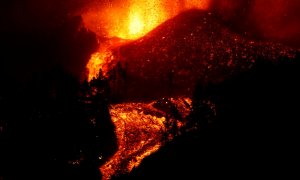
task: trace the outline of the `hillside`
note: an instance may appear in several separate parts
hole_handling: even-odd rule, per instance
[[[122,70],[120,78],[115,74],[116,80],[112,84],[113,90],[125,89],[122,83],[126,83],[126,90],[120,90],[123,92],[114,92],[118,97],[122,97],[126,96],[127,99],[140,99],[141,97],[151,99],[170,95],[175,96],[192,95],[196,82],[208,83],[208,81],[217,83],[229,78],[241,72],[247,71],[255,64],[258,59],[265,61],[270,61],[275,62],[282,57],[294,58],[297,51],[279,44],[268,42],[253,41],[233,32],[222,24],[213,14],[197,10],[191,10],[177,16],[161,25],[142,38],[122,46],[114,48],[114,53],[115,59],[114,64],[120,63],[111,73],[116,73],[116,69]],[[122,78],[122,73],[126,75],[126,79]]]

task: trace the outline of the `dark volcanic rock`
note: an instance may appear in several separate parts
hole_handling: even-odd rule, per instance
[[[220,82],[240,72],[247,70],[253,66],[258,59],[275,62],[284,56],[293,60],[297,51],[282,45],[269,42],[263,42],[250,40],[233,32],[222,24],[213,14],[197,10],[190,10],[179,15],[161,25],[145,36],[135,41],[114,49],[114,56],[116,60],[112,62],[118,65],[110,72],[114,80],[111,82],[113,95],[119,99],[126,96],[126,99],[145,99],[158,98],[164,96],[189,96],[194,91],[195,83],[200,82],[205,84],[208,82]]]

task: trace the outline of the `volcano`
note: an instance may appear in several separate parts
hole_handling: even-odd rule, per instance
[[[111,116],[116,127],[116,132],[118,139],[119,150],[105,165],[100,168],[105,178],[124,173],[129,173],[133,168],[138,166],[142,159],[158,150],[162,144],[161,140],[165,134],[171,132],[166,125],[168,121],[178,125],[183,133],[189,127],[194,125],[191,119],[197,105],[194,98],[193,103],[189,104],[198,84],[206,87],[211,84],[218,85],[253,69],[261,62],[277,64],[282,60],[294,60],[298,51],[278,43],[251,40],[233,31],[211,13],[198,10],[189,10],[165,22],[143,37],[133,41],[124,41],[114,38],[117,43],[106,50],[106,56],[99,74],[108,78],[113,102],[110,111]],[[214,117],[218,112],[215,102],[205,98],[205,104],[209,106],[206,110]],[[194,121],[198,121],[200,117],[194,117]],[[209,121],[209,118],[203,120]]]
[[[185,179],[191,175],[201,176],[197,172],[215,171],[208,169],[216,164],[232,160],[246,166],[249,159],[243,154],[251,154],[248,149],[235,152],[241,142],[245,141],[245,147],[248,147],[248,143],[256,147],[263,141],[259,139],[269,137],[268,133],[275,133],[271,130],[284,126],[281,121],[275,121],[277,115],[283,119],[292,114],[291,110],[294,97],[298,97],[294,87],[297,71],[288,64],[289,69],[281,70],[282,62],[296,64],[298,51],[278,43],[252,40],[232,30],[220,22],[213,14],[197,10],[189,10],[167,21],[140,39],[112,48],[111,52],[106,65],[108,72],[104,72],[109,77],[113,98],[122,105],[113,105],[111,110],[113,118],[118,122],[115,127],[122,127],[117,124],[137,121],[144,118],[144,113],[148,113],[146,119],[152,119],[165,118],[162,122],[166,124],[169,115],[176,122],[183,122],[183,129],[193,122],[199,123],[204,120],[210,122],[213,130],[210,137],[197,134],[184,134],[179,139],[175,137],[174,144],[164,146],[161,150],[156,149],[157,153],[143,161],[140,167],[136,167],[129,177],[156,177],[163,173],[167,178],[176,176],[181,174]],[[176,109],[181,107],[176,101],[171,106],[175,107],[175,111],[169,111],[153,105],[159,98],[182,98],[194,96],[187,116],[182,116],[183,120],[175,116]],[[212,87],[206,95],[204,91],[198,89],[199,84],[205,87]],[[224,147],[229,148],[223,152],[230,154],[229,158],[218,151]],[[146,148],[157,146],[152,142],[146,141]],[[142,123],[134,132],[141,131],[146,128]],[[211,115],[200,115],[204,111],[213,111]],[[228,171],[225,164],[217,170]],[[290,92],[292,92],[288,99],[283,98]],[[169,101],[160,104],[170,106]],[[263,156],[257,152],[257,160]],[[243,157],[244,162],[239,162],[239,157]],[[160,111],[160,116],[152,111]],[[207,110],[203,104],[209,105]],[[204,133],[200,124],[200,132]],[[131,115],[137,110],[136,116]],[[276,92],[274,97],[270,92]],[[170,161],[165,162],[166,156]],[[138,138],[132,136],[133,141]],[[177,151],[176,155],[169,155]],[[137,100],[140,103],[132,103]],[[153,102],[147,105],[147,101]],[[262,117],[262,121],[256,121]],[[233,169],[238,167],[234,164]],[[179,173],[173,175],[174,171]],[[196,148],[195,144],[201,147]],[[271,113],[274,109],[276,113]]]
[[[232,0],[217,1],[211,0],[139,0],[89,1],[77,0],[75,4],[68,0],[46,0],[42,3],[35,0],[13,0],[0,3],[3,10],[0,39],[3,46],[0,50],[1,63],[0,114],[0,179],[104,179],[167,179],[195,179],[217,175],[233,177],[238,176],[253,175],[261,177],[262,173],[269,178],[272,173],[278,178],[277,172],[281,172],[285,178],[296,171],[298,153],[300,89],[298,85],[300,74],[300,54],[298,50],[273,42],[277,41],[292,45],[299,35],[299,15],[296,0],[267,0],[262,3],[255,0],[245,0],[238,3]],[[86,66],[90,72],[84,76]],[[299,47],[299,43],[295,42],[295,47]]]
[[[189,10],[167,21],[140,39],[112,48],[110,56],[106,58],[107,63],[105,65],[111,80],[112,94],[119,99],[139,100],[159,98],[169,96],[190,96],[193,92],[197,82],[204,84],[208,82],[217,83],[249,69],[259,60],[274,62],[283,57],[294,58],[297,51],[293,49],[277,43],[257,41],[246,38],[225,26],[211,13],[198,10]]]

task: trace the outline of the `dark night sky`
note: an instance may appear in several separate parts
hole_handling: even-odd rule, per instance
[[[89,4],[89,1],[79,0],[45,0],[41,1],[37,0],[5,0],[1,2],[1,12],[2,24],[1,30],[16,31],[28,31],[39,30],[47,28],[50,28],[59,24],[72,13],[85,7]]]
[[[47,0],[43,1],[35,0],[13,0],[11,1],[1,1],[0,19],[1,25],[0,31],[1,47],[0,51],[1,57],[1,79],[10,79],[19,82],[19,79],[25,83],[38,73],[45,72],[57,65],[61,66],[66,70],[79,78],[84,70],[85,65],[84,58],[94,50],[95,42],[90,32],[80,32],[80,23],[76,22],[73,14],[86,7],[89,3],[83,0],[67,0],[63,1],[57,0]]]
[[[247,32],[250,36],[271,41],[276,41],[293,47],[300,48],[300,24],[299,20],[300,16],[300,1],[296,0],[246,0],[242,1],[230,0],[214,0],[214,8],[216,12],[220,14],[221,18],[230,26],[234,27],[242,33]]]

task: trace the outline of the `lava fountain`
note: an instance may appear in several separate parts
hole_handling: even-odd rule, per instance
[[[100,69],[105,77],[111,68],[112,61],[116,60],[111,50],[131,41],[141,38],[149,32],[164,22],[173,17],[186,10],[193,9],[200,9],[204,10],[209,8],[210,0],[176,0],[171,2],[167,0],[130,0],[128,1],[120,1],[108,2],[103,5],[93,7],[83,14],[83,19],[86,26],[97,34],[99,38],[100,44],[98,51],[92,54],[87,66],[87,78],[89,81],[98,76]],[[151,115],[146,113],[144,109],[154,111],[151,104],[144,104],[124,103],[126,104],[113,105],[110,110],[113,122],[116,128],[116,134],[118,142],[118,150],[114,156],[100,168],[104,179],[108,179],[113,175],[131,172],[133,167],[138,167],[143,158],[158,150],[162,143],[162,136],[167,130],[165,124],[165,114],[157,117],[157,112]],[[186,106],[184,112],[190,111]],[[180,121],[174,120],[180,126]],[[174,102],[179,106],[180,102]]]
[[[127,41],[122,41],[123,43],[140,38],[167,20],[179,14],[180,12],[191,9],[208,9],[210,4],[210,0],[176,0],[171,3],[167,0],[130,0],[125,2],[107,3],[104,6],[92,8],[83,14],[83,19],[86,26],[100,37],[103,38],[100,43],[100,46],[98,51],[92,55],[87,65],[88,76],[88,80],[90,80],[94,77],[96,77],[101,68],[105,75],[107,69],[107,65],[114,57],[111,56],[110,49],[120,45],[120,41],[115,41],[111,42],[112,39],[122,39]]]

